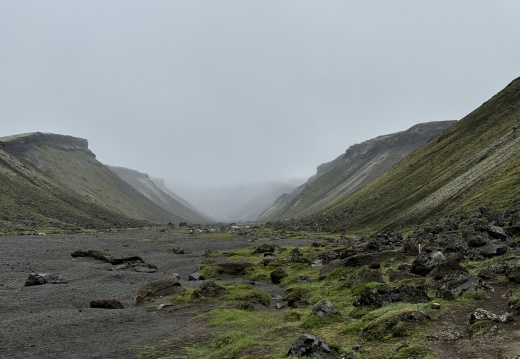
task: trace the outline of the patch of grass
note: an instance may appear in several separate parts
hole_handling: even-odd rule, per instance
[[[335,281],[342,277],[346,277],[350,275],[354,275],[358,270],[361,267],[340,267],[331,272],[326,278],[327,281]]]
[[[494,322],[487,320],[481,320],[483,321],[478,321],[472,325],[470,326],[469,331],[470,337],[473,338],[477,337],[490,331],[491,329],[495,324]]]
[[[352,294],[357,296],[362,294],[373,290],[379,287],[382,283],[374,282],[364,282],[359,284],[352,288]]]
[[[304,328],[308,329],[312,329],[321,328],[329,325],[333,323],[341,322],[345,319],[338,315],[326,317],[320,317],[313,315],[309,315],[308,317],[303,320],[301,326]]]
[[[152,354],[155,350],[156,349],[152,346],[136,345],[134,345],[130,347],[130,351],[134,352],[135,354],[138,358],[142,358],[144,356]]]
[[[271,298],[269,294],[265,291],[257,287],[247,284],[235,284],[231,283],[229,284],[221,284],[227,291],[222,295],[222,299],[226,301],[244,301],[262,304],[269,307]]]
[[[416,345],[412,345],[401,349],[397,351],[393,357],[396,358],[404,358],[423,359],[427,359],[434,358],[434,353],[430,350],[421,346]]]
[[[341,329],[341,334],[346,335],[359,335],[366,324],[366,322],[359,320],[361,321],[355,321],[348,324]]]

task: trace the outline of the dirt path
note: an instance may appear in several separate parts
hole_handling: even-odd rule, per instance
[[[198,269],[205,250],[222,250],[242,248],[262,244],[263,239],[251,244],[241,237],[223,240],[195,239],[189,236],[181,238],[157,231],[136,231],[98,234],[0,237],[0,358],[133,358],[137,353],[129,349],[134,346],[155,345],[175,331],[185,328],[189,320],[203,308],[188,308],[159,314],[152,308],[135,306],[135,297],[139,289],[148,282],[170,276],[174,273],[181,274],[181,285],[196,287],[198,283],[186,281],[188,275]],[[142,273],[131,270],[111,271],[112,265],[89,258],[74,258],[70,255],[73,251],[86,248],[108,250],[114,257],[140,256],[147,262],[158,266],[157,273]],[[47,273],[60,273],[68,283],[23,287],[30,272]],[[121,310],[89,309],[90,300],[112,298],[120,300],[126,309]],[[277,240],[275,244],[308,246],[313,240]],[[173,254],[167,250],[173,247],[180,247],[185,250],[186,254]]]
[[[479,307],[498,315],[509,311],[507,298],[501,297],[509,288],[502,285],[490,283],[494,286],[495,292],[484,292],[482,299],[471,305],[440,316],[431,331],[425,344],[433,350],[438,358],[463,359],[485,359],[489,358],[500,359],[515,359],[520,358],[520,325],[515,322],[506,324],[496,323],[490,331],[471,340],[469,330],[469,314]]]

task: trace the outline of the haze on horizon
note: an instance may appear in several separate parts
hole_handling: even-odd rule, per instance
[[[38,131],[88,138],[90,148],[102,163],[130,168],[166,179],[169,184],[203,186],[300,178],[305,179],[313,174],[317,165],[334,159],[352,145],[377,136],[407,129],[416,123],[445,120],[459,120],[519,76],[520,48],[516,45],[520,36],[520,3],[513,1],[350,1],[208,1],[57,0],[50,2],[19,0],[0,2],[0,102],[1,136]]]

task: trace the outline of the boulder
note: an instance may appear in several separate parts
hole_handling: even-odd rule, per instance
[[[478,273],[479,278],[486,279],[486,280],[491,279],[494,275],[499,274],[504,274],[510,269],[510,265],[509,264],[504,262],[498,261],[499,262],[494,262],[489,265]]]
[[[355,276],[354,283],[354,285],[356,285],[363,282],[374,282],[383,283],[384,281],[382,275],[382,274],[379,270],[375,269],[366,268],[362,268],[357,271],[357,272]]]
[[[202,274],[198,272],[194,272],[194,273],[189,274],[188,279],[190,281],[197,281],[204,280],[204,278]]]
[[[502,227],[496,226],[490,226],[487,228],[487,232],[492,238],[496,239],[505,240],[509,237],[508,236],[507,234]]]
[[[467,243],[469,247],[476,248],[484,246],[489,243],[489,239],[487,236],[479,235],[475,235],[473,236],[472,236],[467,239]]]
[[[425,287],[421,286],[417,287],[409,286],[395,286],[395,287],[384,284],[380,286],[376,292],[367,292],[360,295],[355,301],[353,305],[356,307],[363,307],[368,306],[381,307],[386,304],[398,302],[423,303],[430,301]]]
[[[301,263],[302,261],[301,257],[301,253],[300,253],[298,248],[296,248],[291,251],[291,262],[296,263]]]
[[[402,251],[403,253],[409,255],[418,255],[419,253],[419,251],[418,244],[411,240],[411,239],[407,239],[403,242]]]
[[[272,253],[275,251],[275,247],[276,246],[265,243],[256,248],[253,253],[255,254],[268,253]]]
[[[320,280],[325,278],[337,268],[346,267],[351,267],[369,265],[373,263],[380,263],[390,258],[394,258],[397,260],[403,260],[407,257],[403,253],[399,253],[392,251],[383,251],[385,252],[369,253],[364,253],[356,254],[341,260],[335,261],[324,266],[322,268],[320,271]]]
[[[202,283],[199,289],[198,289],[193,292],[193,296],[196,298],[212,297],[216,297],[226,290],[225,288],[217,284],[213,281],[209,281],[209,282]]]
[[[476,293],[478,288],[483,286],[482,279],[476,276],[464,275],[459,275],[456,279],[452,280],[441,287],[436,294],[436,298],[441,298],[447,300],[452,300],[461,295],[465,294],[469,294]]]
[[[67,283],[60,274],[56,273],[45,274],[31,273],[30,274],[25,282],[24,286],[30,286],[48,284],[60,284]]]
[[[432,277],[436,280],[441,280],[451,275],[467,274],[469,272],[458,263],[452,260],[447,260],[446,262],[442,263],[433,269],[427,276]]]
[[[484,320],[488,320],[498,322],[505,323],[513,321],[513,318],[510,313],[505,313],[501,315],[497,315],[491,312],[485,310],[481,308],[477,308],[475,311],[469,314],[469,321],[470,325],[471,325],[478,321]]]
[[[337,353],[336,349],[331,348],[319,338],[313,335],[306,333],[297,339],[292,345],[288,353],[288,357],[308,357],[318,359],[322,359],[333,358]]]
[[[312,315],[320,317],[327,317],[336,315],[340,315],[339,311],[335,308],[333,306],[329,301],[325,300],[320,300],[318,303],[313,306],[311,314]]]
[[[288,274],[284,267],[280,267],[270,273],[271,282],[274,284],[279,284],[283,278],[288,276]]]
[[[234,262],[230,262],[218,264],[219,270],[224,273],[228,274],[237,275],[244,274],[247,268],[251,267],[252,265],[251,263],[243,261],[232,261]]]
[[[138,292],[136,299],[136,304],[141,305],[148,301],[152,301],[158,297],[176,294],[185,294],[185,289],[181,285],[176,277],[172,276],[164,279],[151,282],[142,287]]]
[[[498,256],[504,254],[508,251],[508,246],[505,244],[501,243],[497,244],[493,243],[489,243],[481,249],[481,253],[484,257],[489,258],[494,256]]]
[[[418,256],[412,264],[410,271],[411,273],[423,276],[425,276],[433,270],[437,266],[445,262],[446,258],[443,253],[439,251],[434,251],[436,252],[426,253]]]
[[[271,253],[264,253],[264,258],[262,262],[263,265],[266,266],[277,261],[278,259],[279,258],[275,255]]]
[[[109,299],[111,300],[94,300],[90,301],[90,308],[113,309],[124,309],[124,307],[122,303],[118,300],[114,299]]]

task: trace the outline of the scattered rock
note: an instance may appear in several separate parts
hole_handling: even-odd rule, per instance
[[[189,274],[188,279],[190,281],[197,281],[204,280],[204,278],[202,274],[198,272],[193,273]]]
[[[459,296],[467,293],[469,294],[477,292],[477,289],[483,285],[482,279],[476,276],[462,275],[457,278],[445,284],[440,288],[436,294],[436,298],[441,298],[447,300],[452,300]]]
[[[439,303],[434,302],[434,303],[431,304],[430,308],[435,310],[439,310],[441,306]]]
[[[113,309],[124,309],[124,307],[122,303],[118,300],[114,299],[109,299],[111,300],[94,300],[90,301],[90,308]]]
[[[157,266],[150,264],[146,263],[141,257],[137,256],[126,257],[120,258],[116,258],[106,251],[97,250],[89,249],[82,249],[71,253],[71,257],[89,257],[109,263],[115,266],[110,270],[118,270],[130,268],[144,267],[139,269],[136,269],[136,271],[151,273],[157,271]]]
[[[311,264],[312,267],[319,267],[323,266],[323,262],[320,258],[320,260],[317,260],[312,263]]]
[[[467,240],[467,243],[469,247],[476,248],[484,246],[489,243],[489,241],[488,237],[481,235],[476,235],[471,237],[470,236]]]
[[[255,311],[257,310],[255,306],[251,303],[246,301],[239,301],[236,306],[239,309],[249,311]]]
[[[498,256],[504,254],[508,251],[508,246],[505,244],[501,243],[499,244],[489,243],[481,249],[481,253],[484,257],[489,258],[494,256]]]
[[[410,271],[411,273],[423,276],[425,276],[433,270],[437,266],[445,262],[446,259],[443,253],[439,251],[419,255],[416,259],[412,264]]]
[[[351,352],[347,354],[343,354],[337,359],[356,359],[353,352]]]
[[[274,284],[279,284],[283,278],[288,276],[288,274],[284,267],[280,267],[270,273],[271,282]]]
[[[265,243],[257,247],[253,253],[255,254],[268,253],[274,253],[275,249],[275,247],[276,246]]]
[[[182,287],[177,278],[172,276],[164,279],[151,282],[142,287],[138,292],[136,299],[136,304],[141,305],[146,302],[151,301],[158,297],[169,295],[178,294],[184,294],[186,290]]]
[[[298,283],[307,283],[311,282],[311,278],[308,276],[299,276],[298,281]]]
[[[278,259],[279,258],[275,255],[271,253],[264,253],[263,265],[266,266],[277,261]]]
[[[237,275],[244,274],[247,268],[251,267],[252,265],[251,263],[243,261],[235,261],[233,262],[229,262],[218,264],[219,270],[224,273],[228,274]]]
[[[487,232],[491,237],[495,239],[506,240],[508,237],[507,233],[506,233],[502,227],[496,226],[489,226],[487,230]]]
[[[225,288],[217,284],[213,281],[207,281],[209,282],[202,283],[199,289],[198,289],[193,292],[193,296],[196,298],[215,297],[219,296],[220,294],[226,290]]]
[[[483,320],[489,320],[497,322],[505,323],[513,321],[512,315],[511,314],[506,312],[502,315],[497,315],[481,308],[477,308],[474,312],[470,313],[469,317],[469,321],[470,325],[471,325],[478,321]]]
[[[375,269],[366,268],[362,268],[357,271],[357,272],[355,276],[354,283],[354,285],[356,285],[363,282],[373,282],[384,283],[383,279],[382,274],[379,270]]]
[[[302,261],[301,257],[301,253],[300,253],[298,248],[294,248],[291,253],[291,262],[296,263],[301,263]]]
[[[184,249],[183,249],[179,247],[175,247],[168,249],[168,253],[169,252],[176,254],[185,254],[185,253]]]
[[[394,287],[385,284],[380,286],[376,292],[367,292],[360,295],[353,304],[356,307],[374,306],[379,308],[388,303],[400,302],[419,303],[425,303],[430,301],[426,288],[421,286],[417,287],[409,286],[398,286]]]
[[[331,348],[319,338],[313,335],[305,333],[293,343],[288,353],[288,357],[309,357],[317,359],[324,359],[331,358],[335,356],[337,352],[335,349]]]
[[[31,286],[47,284],[60,284],[67,283],[60,274],[56,273],[45,274],[31,273],[30,274],[25,282],[24,286]]]
[[[333,307],[333,306],[329,301],[325,300],[320,300],[318,303],[313,306],[311,314],[312,315],[320,317],[327,317],[337,315],[341,315],[337,309]]]

